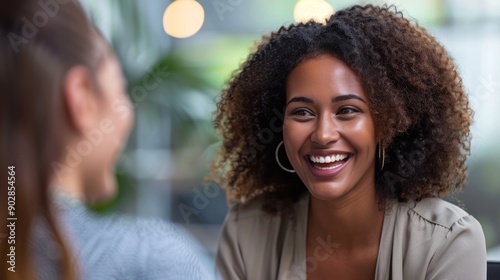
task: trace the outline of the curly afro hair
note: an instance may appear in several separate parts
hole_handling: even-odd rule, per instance
[[[291,210],[292,205],[307,189],[296,174],[287,173],[278,166],[275,159],[275,149],[282,138],[283,111],[286,95],[286,81],[290,72],[302,61],[326,54],[338,58],[351,67],[358,76],[364,88],[374,120],[381,157],[376,168],[375,188],[381,207],[391,200],[408,201],[431,197],[443,197],[463,188],[466,178],[466,157],[470,151],[470,129],[472,114],[460,77],[452,60],[443,47],[424,29],[412,23],[393,7],[368,5],[351,7],[337,12],[324,24],[313,22],[294,24],[263,37],[262,41],[231,79],[222,93],[214,117],[215,128],[222,134],[223,143],[212,166],[212,178],[227,191],[229,199],[246,202],[258,197],[263,201],[263,210],[270,214]]]

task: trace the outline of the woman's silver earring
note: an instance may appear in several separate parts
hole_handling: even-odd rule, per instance
[[[283,170],[291,173],[295,173],[295,170],[291,169],[289,169],[285,167],[280,163],[278,153],[279,155],[279,149],[284,143],[282,140],[277,146],[275,153],[275,157],[276,161],[282,170],[283,168]]]
[[[379,142],[378,149],[378,154],[379,162],[381,162],[381,166],[380,170],[383,170],[385,162],[385,149],[383,149],[381,144]]]

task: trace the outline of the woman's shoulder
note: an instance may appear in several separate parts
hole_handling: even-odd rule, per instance
[[[263,200],[259,198],[256,198],[252,200],[247,202],[240,201],[236,202],[229,206],[228,215],[232,217],[235,221],[240,221],[248,219],[258,219],[266,216],[262,209]],[[266,217],[271,217],[270,215]]]
[[[247,250],[257,250],[260,245],[264,246],[270,243],[275,244],[274,249],[278,248],[288,234],[292,234],[297,231],[301,231],[300,223],[307,215],[308,197],[306,196],[301,198],[293,204],[293,214],[286,213],[268,214],[262,208],[263,203],[261,199],[257,198],[247,203],[237,203],[231,206],[229,210],[224,223],[222,237],[226,237],[238,243],[240,247],[250,248]],[[270,250],[273,248],[267,248],[264,250]]]
[[[484,235],[481,225],[474,217],[458,206],[439,198],[426,198],[416,202],[398,203],[388,212],[384,224],[387,228],[384,232],[383,241],[391,250],[382,252],[383,258],[392,259],[392,273],[406,279],[418,275],[424,275],[426,279],[484,279],[483,275],[486,262],[486,248]],[[469,267],[468,271],[461,271],[456,268]]]
[[[239,240],[241,246],[249,241],[255,242],[254,238],[258,237],[262,241],[266,238],[274,238],[274,235],[277,234],[284,225],[282,217],[279,214],[273,215],[266,213],[262,208],[262,200],[258,198],[245,203],[238,202],[230,206],[224,222],[224,228],[227,233],[237,240]],[[248,244],[251,246],[256,246],[254,245]],[[264,242],[258,244],[264,244]]]
[[[456,222],[465,220],[474,219],[472,216],[463,209],[456,205],[437,197],[428,197],[416,202],[399,203],[398,206],[401,210],[407,210],[409,219],[421,219],[426,222],[434,225],[438,225],[445,228],[450,229]]]
[[[388,223],[393,230],[385,233],[389,235],[395,234],[391,239],[395,242],[397,247],[404,251],[406,250],[407,258],[413,254],[417,258],[424,259],[423,255],[427,254],[429,258],[449,250],[452,247],[471,252],[475,251],[477,256],[481,256],[485,255],[485,240],[483,231],[479,222],[471,215],[461,208],[451,203],[439,198],[426,198],[416,202],[398,203],[392,218],[390,217]],[[463,244],[456,248],[455,244]]]
[[[234,223],[243,224],[247,223],[256,224],[274,224],[282,222],[288,225],[291,220],[298,215],[307,212],[308,195],[303,195],[292,205],[292,213],[283,213],[279,212],[275,214],[266,213],[263,209],[263,199],[258,197],[247,202],[236,202],[230,206],[226,220],[226,223]]]
[[[262,210],[262,200],[257,198],[247,203],[237,203],[231,206],[221,231],[217,255],[217,264],[223,279],[274,279],[280,268],[279,264],[292,257],[297,251],[297,241],[301,242],[306,239],[301,237],[305,235],[304,218],[307,214],[308,197],[302,197],[292,205],[295,212],[295,218],[282,214],[270,215]],[[286,258],[282,259],[285,254]]]

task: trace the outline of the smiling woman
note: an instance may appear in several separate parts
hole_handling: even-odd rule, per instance
[[[339,11],[324,24],[312,22],[285,27],[265,37],[255,53],[251,54],[223,92],[215,116],[215,126],[222,134],[223,144],[213,167],[213,178],[226,188],[229,198],[234,202],[226,219],[220,241],[217,259],[221,274],[227,279],[384,279],[486,279],[486,249],[481,226],[473,217],[458,207],[441,199],[445,196],[463,188],[466,177],[465,159],[469,152],[471,112],[462,84],[452,60],[438,42],[423,29],[412,24],[399,13],[388,7],[363,6],[356,6]],[[276,125],[276,111],[283,112],[281,126]]]

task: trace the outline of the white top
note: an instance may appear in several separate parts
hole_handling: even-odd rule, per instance
[[[406,279],[416,280],[435,279],[477,280],[486,279],[486,247],[483,231],[478,221],[459,207],[438,198],[427,198],[417,203],[394,203],[386,210],[378,255],[375,280]],[[233,280],[242,279],[255,280],[266,279],[306,279],[306,260],[308,266],[312,267],[322,260],[322,254],[306,259],[306,241],[309,194],[302,197],[295,205],[297,216],[296,224],[280,215],[270,216],[260,210],[261,204],[257,201],[248,205],[237,204],[230,209],[222,231],[217,254],[217,264],[223,278]],[[328,245],[328,240],[324,240],[324,250],[332,250]]]

